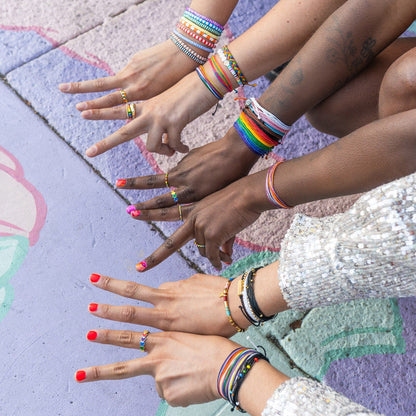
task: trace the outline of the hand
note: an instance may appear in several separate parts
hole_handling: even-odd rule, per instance
[[[153,97],[169,88],[197,67],[196,63],[180,51],[170,39],[160,44],[136,53],[125,67],[114,76],[73,83],[59,84],[60,92],[75,94],[76,93],[106,92],[114,89],[124,89],[130,101],[146,100]],[[114,92],[94,100],[81,102],[77,105],[77,109],[84,112],[83,116],[87,115],[86,110],[101,110],[92,113],[112,118],[112,108],[123,103],[119,92]]]
[[[104,290],[132,299],[153,304],[153,308],[126,305],[122,306],[117,306],[98,304],[91,313],[95,316],[106,319],[148,326],[168,331],[177,331],[208,335],[218,335],[229,337],[236,333],[235,328],[229,323],[224,306],[223,299],[219,297],[225,286],[227,279],[219,276],[197,274],[187,279],[174,282],[165,282],[157,289],[132,282],[114,279],[104,276],[93,274],[90,280],[96,286]],[[232,317],[240,327],[247,328],[249,323],[244,317],[238,306],[240,302],[237,292],[237,280],[231,283],[229,291],[229,305]]]
[[[201,255],[207,258],[216,269],[221,270],[221,260],[227,263],[231,263],[232,245],[236,234],[251,224],[260,216],[261,212],[275,207],[268,201],[264,186],[267,171],[265,170],[238,180],[225,188],[206,197],[195,204],[181,206],[182,213],[185,223],[172,235],[152,254],[144,260],[137,264],[136,269],[141,272],[150,269],[158,264],[175,252],[186,243],[194,238]],[[153,221],[178,219],[178,206],[167,208],[143,211],[137,216],[132,212],[133,217],[140,220]]]
[[[258,158],[245,144],[238,135],[234,128],[231,128],[223,138],[190,151],[168,174],[168,185],[175,188],[179,203],[184,204],[196,202],[216,191],[223,188],[241,177],[246,176]],[[126,179],[124,185],[118,185],[119,189],[150,189],[166,187],[164,174]],[[175,202],[172,197],[171,191],[167,193],[144,202],[134,205],[136,213],[143,211],[143,215],[147,215],[144,210],[164,209],[173,206]],[[178,209],[169,211],[172,216],[163,220],[178,220]],[[191,207],[182,207],[188,211]]]
[[[148,334],[145,344],[145,351],[149,352],[147,356],[123,362],[85,368],[77,371],[74,378],[79,382],[85,382],[103,380],[115,380],[145,375],[150,375],[154,377],[158,394],[172,406],[186,406],[192,404],[208,402],[220,398],[216,384],[220,367],[231,352],[241,346],[227,339],[216,336],[205,336],[176,332],[161,332]],[[96,337],[93,342],[130,348],[139,349],[142,333],[132,331],[108,330],[95,330]]]
[[[109,136],[98,142],[86,150],[86,156],[91,157],[99,155],[120,144],[135,138],[144,133],[148,133],[146,147],[149,151],[171,156],[176,150],[184,154],[190,149],[181,142],[181,132],[187,124],[211,108],[218,101],[203,84],[196,73],[188,75],[172,87],[149,100],[133,104],[135,108],[135,118],[131,121]],[[105,100],[109,97],[114,108],[92,109],[86,110],[81,113],[82,117],[93,120],[112,119],[127,119],[126,103],[122,105],[122,98],[120,92],[115,92],[101,99]],[[126,89],[126,95],[130,102],[132,98]]]

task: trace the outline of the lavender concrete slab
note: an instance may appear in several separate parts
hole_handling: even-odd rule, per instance
[[[42,415],[105,414],[130,415],[138,410],[144,415],[155,414],[159,401],[152,378],[145,377],[115,382],[103,382],[79,385],[72,379],[75,369],[88,365],[109,363],[141,356],[140,352],[107,346],[91,345],[85,338],[86,331],[95,328],[116,328],[122,325],[95,319],[87,311],[88,303],[92,301],[117,304],[130,303],[110,294],[100,291],[89,285],[89,273],[96,272],[157,286],[162,282],[190,276],[193,272],[179,255],[174,255],[158,269],[139,276],[134,269],[135,262],[147,252],[156,248],[163,241],[147,224],[129,220],[124,214],[125,203],[103,179],[64,142],[7,87],[0,82],[1,107],[0,119],[0,299],[0,415]]]
[[[74,37],[89,30],[102,23],[106,18],[120,13],[139,1],[127,0],[120,0],[116,2],[106,0],[99,2],[91,0],[77,0],[64,3],[57,0],[45,0],[37,3],[32,0],[22,0],[18,2],[10,0],[2,0],[0,7],[0,73],[4,74],[22,64],[40,55]]]

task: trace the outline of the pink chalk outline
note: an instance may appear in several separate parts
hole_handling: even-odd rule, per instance
[[[32,195],[34,199],[36,207],[36,219],[33,228],[29,233],[29,245],[32,246],[38,241],[40,231],[45,223],[47,212],[47,206],[40,192],[29,182],[25,179],[23,169],[19,162],[12,154],[2,147],[0,145],[0,152],[5,154],[15,165],[16,169],[12,169],[0,163],[0,170],[4,171],[27,189]],[[17,230],[23,231],[18,227],[5,221],[0,220],[1,225],[9,226]],[[10,236],[12,234],[0,232],[0,237]]]

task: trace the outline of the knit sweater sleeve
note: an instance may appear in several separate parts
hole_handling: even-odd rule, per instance
[[[266,406],[262,413],[262,416],[381,416],[373,412],[339,394],[329,387],[317,381],[301,377],[297,377],[291,379],[280,385],[269,400],[267,401]]]
[[[376,297],[381,298],[414,296],[416,292],[416,173],[379,187],[361,196],[351,208],[344,213],[322,218],[313,218],[299,213],[295,218],[282,243],[279,267],[279,283],[284,297],[289,306],[294,309],[305,309],[353,300],[360,298]]]

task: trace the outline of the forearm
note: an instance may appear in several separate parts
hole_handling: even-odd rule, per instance
[[[225,25],[238,2],[238,0],[193,0],[190,5],[191,8],[201,14],[217,22],[222,25]]]
[[[331,15],[319,28],[273,83],[259,99],[260,104],[278,117],[285,123],[290,125],[306,112],[342,86],[350,79],[369,64],[375,55],[381,51],[404,31],[415,18],[416,6],[413,0],[349,0]]]
[[[305,2],[294,2],[290,0],[280,0],[267,14],[234,41],[230,43],[229,47],[236,59],[243,73],[249,81],[253,80],[286,62],[294,56],[317,29],[337,8],[347,0],[312,0]]]

